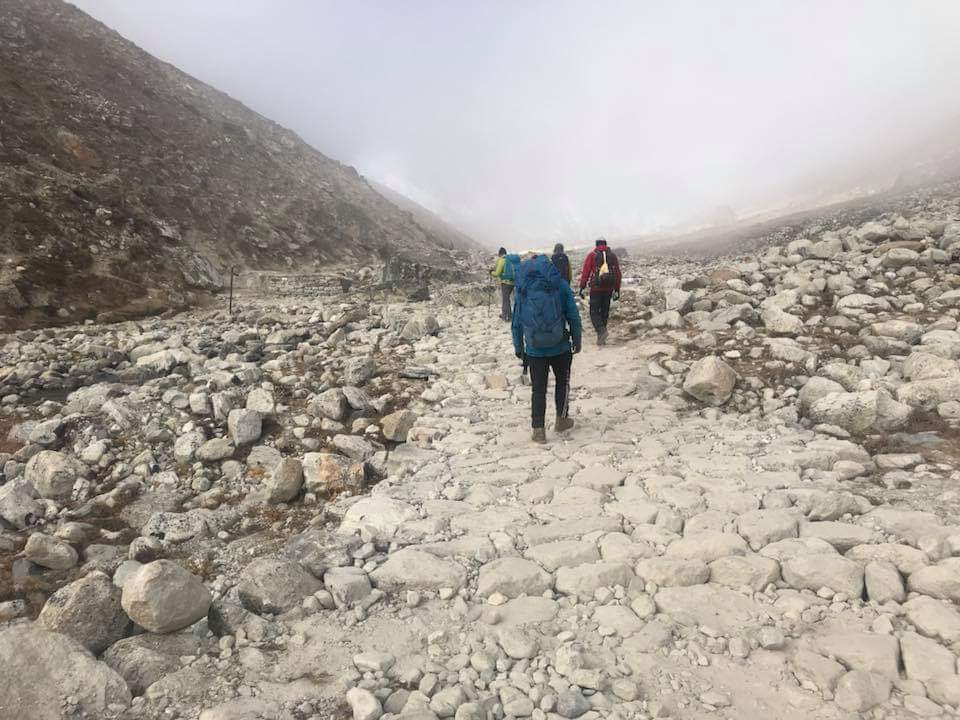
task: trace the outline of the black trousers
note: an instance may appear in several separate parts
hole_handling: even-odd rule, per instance
[[[595,330],[599,335],[607,326],[609,315],[612,296],[612,292],[591,292],[589,298],[589,312],[592,324]]]
[[[555,380],[555,400],[557,417],[567,417],[569,409],[569,390],[570,372],[573,356],[571,351],[561,355],[546,357],[528,357],[528,366],[530,371],[532,390],[532,429],[545,428],[546,396],[549,372],[552,368]]]
[[[514,289],[514,285],[511,284],[501,283],[501,301],[502,305],[501,312],[501,319],[507,321],[512,320],[512,312],[511,299]]]

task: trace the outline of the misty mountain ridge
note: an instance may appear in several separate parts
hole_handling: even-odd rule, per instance
[[[122,309],[131,315],[187,305],[222,286],[228,267],[350,273],[353,267],[395,259],[446,268],[456,267],[474,247],[470,239],[419,208],[416,213],[384,197],[353,169],[316,151],[291,132],[204,83],[151,56],[78,9],[59,0],[11,0],[0,7],[0,316],[54,320],[80,319],[101,310]]]

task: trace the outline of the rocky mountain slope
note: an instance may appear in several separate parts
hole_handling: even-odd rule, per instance
[[[960,201],[955,195],[918,200],[908,217],[886,210],[855,224],[806,231],[785,244],[775,235],[757,252],[708,260],[630,259],[608,346],[587,341],[573,363],[572,430],[530,444],[529,393],[505,329],[480,287],[442,288],[424,303],[381,304],[359,296],[242,298],[237,315],[198,309],[174,317],[18,332],[0,338],[0,695],[0,718],[343,720],[619,719],[886,720],[957,716],[960,696]]]
[[[447,267],[456,265],[459,249],[377,192],[355,170],[317,152],[295,135],[203,83],[154,58],[72,6],[58,0],[8,0],[0,4],[0,327],[86,318],[108,309],[132,315],[181,306],[202,299],[203,292],[220,287],[230,265],[260,269],[344,270],[390,257]]]

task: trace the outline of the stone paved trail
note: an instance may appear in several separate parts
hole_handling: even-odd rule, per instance
[[[366,633],[347,697],[357,717],[374,718],[382,711],[404,718],[529,717],[839,718],[880,705],[872,717],[939,716],[949,706],[960,702],[954,654],[941,644],[960,640],[960,614],[938,600],[923,596],[905,603],[904,575],[914,587],[925,572],[936,573],[937,548],[960,539],[932,514],[873,508],[867,499],[845,491],[832,469],[843,463],[870,463],[864,450],[851,442],[691,405],[681,392],[641,373],[650,347],[634,342],[586,348],[574,363],[572,405],[577,427],[540,448],[529,441],[529,388],[521,385],[505,332],[475,310],[420,346],[446,368],[425,398],[438,400],[417,424],[446,433],[430,449],[404,446],[389,459],[392,478],[346,509],[340,529],[378,544],[392,543],[393,552],[369,575],[376,585],[411,606],[377,621],[375,638]]]

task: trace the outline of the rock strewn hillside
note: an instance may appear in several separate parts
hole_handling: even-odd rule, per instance
[[[398,256],[444,267],[454,265],[458,250],[374,190],[355,170],[317,152],[292,133],[201,82],[152,57],[80,11],[58,0],[11,0],[0,7],[0,318],[0,327],[87,317],[111,308],[134,315],[197,301],[201,291],[219,288],[226,267],[333,269]]]

